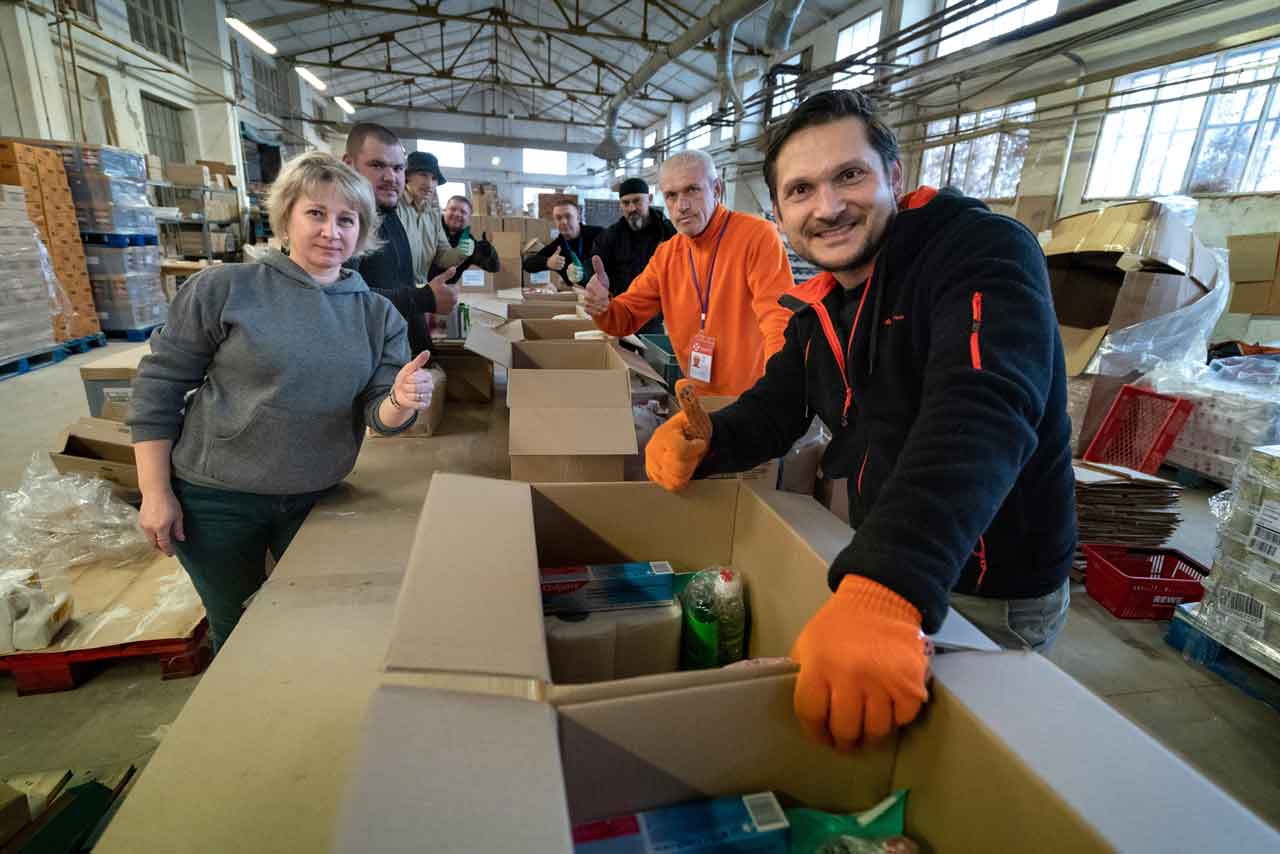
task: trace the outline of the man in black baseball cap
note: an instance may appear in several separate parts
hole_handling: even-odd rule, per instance
[[[428,196],[434,196],[436,188],[440,185],[446,183],[446,178],[440,169],[437,157],[429,152],[414,151],[408,155],[406,166],[406,191],[417,206],[423,206]]]
[[[470,244],[455,246],[451,244],[445,231],[436,190],[445,180],[436,156],[426,152],[416,151],[408,154],[405,171],[405,190],[397,210],[408,234],[415,276],[420,281],[430,280],[433,266],[440,272],[452,267],[456,274],[475,250],[474,240]]]
[[[642,178],[627,178],[618,187],[622,217],[605,230],[595,243],[595,254],[601,258],[608,277],[611,294],[617,296],[626,291],[632,281],[645,267],[659,245],[676,233],[674,226],[657,208],[651,207],[652,198],[649,186]],[[661,314],[651,319],[639,332],[645,333],[662,333],[664,329]]]

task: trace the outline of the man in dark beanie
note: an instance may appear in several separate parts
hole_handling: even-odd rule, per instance
[[[658,209],[651,207],[652,197],[649,186],[642,178],[628,178],[619,185],[618,191],[622,215],[619,220],[607,228],[596,241],[595,252],[601,259],[608,277],[611,294],[617,296],[625,292],[633,280],[645,267],[659,245],[676,233],[674,226]],[[642,333],[662,333],[664,329],[661,315],[656,315],[641,329]]]

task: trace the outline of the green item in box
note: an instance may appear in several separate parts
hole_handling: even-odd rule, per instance
[[[666,384],[673,389],[675,384],[683,375],[672,345],[669,336],[662,334],[642,334],[638,336],[645,345],[644,357],[652,367],[659,373]]]
[[[844,840],[882,840],[900,836],[904,833],[907,789],[896,792],[871,809],[858,814],[841,815],[805,808],[786,810],[786,816],[791,826],[789,854],[821,854],[851,850]]]

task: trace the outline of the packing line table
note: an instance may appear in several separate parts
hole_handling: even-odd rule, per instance
[[[327,852],[361,721],[387,648],[395,602],[431,474],[438,470],[506,478],[509,473],[506,399],[500,387],[491,404],[449,403],[440,432],[431,438],[367,439],[353,474],[313,512],[201,681],[95,849],[99,854],[149,852]],[[476,614],[476,631],[483,631],[484,614]]]

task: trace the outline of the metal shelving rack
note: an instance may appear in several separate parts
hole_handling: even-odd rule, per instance
[[[148,181],[148,186],[153,189],[158,207],[179,208],[178,200],[181,195],[189,197],[194,193],[199,193],[199,215],[180,212],[178,220],[158,219],[157,223],[163,237],[170,236],[183,258],[193,260],[201,258],[213,260],[235,261],[240,259],[240,248],[244,243],[245,226],[242,206],[235,190],[220,190],[214,187],[191,185],[181,185],[166,181]],[[237,195],[237,208],[241,215],[234,218],[210,219],[205,215],[209,200],[214,192]],[[236,251],[216,253],[212,251],[211,230],[213,226],[223,227],[235,225]],[[200,227],[203,255],[193,255],[182,251],[182,230],[194,226]]]

